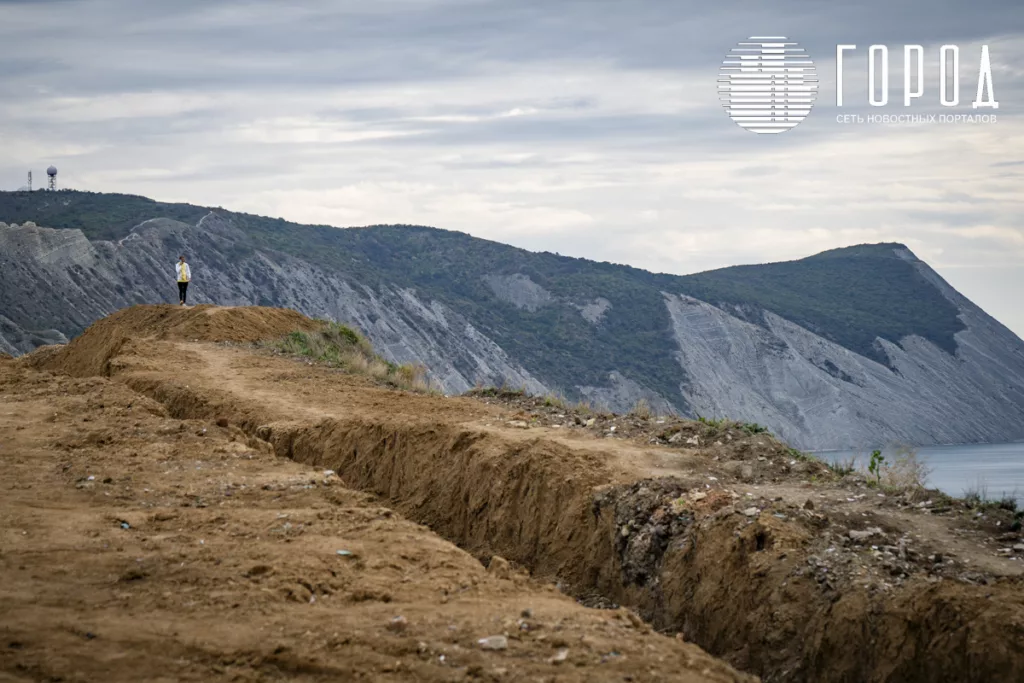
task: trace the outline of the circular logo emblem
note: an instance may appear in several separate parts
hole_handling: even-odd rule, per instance
[[[719,81],[719,95],[731,119],[744,129],[757,133],[780,133],[795,127],[810,113],[817,91],[817,80],[813,63],[802,48],[785,37],[770,37],[756,36],[737,44],[722,64]]]

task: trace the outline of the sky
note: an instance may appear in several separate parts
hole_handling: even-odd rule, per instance
[[[178,0],[172,4],[125,0],[0,0],[0,150],[0,189],[19,189],[31,168],[39,186],[50,163],[59,167],[59,185],[83,190],[128,193],[335,226],[401,223],[437,226],[530,249],[683,274],[731,265],[796,259],[830,248],[870,242],[903,242],[978,305],[1024,337],[1024,132],[1024,4],[1016,0],[976,0],[970,3],[780,0],[769,3],[695,2],[676,0],[342,0],[304,1]],[[820,79],[816,102],[807,120],[781,135],[760,135],[741,129],[725,113],[718,89],[719,69],[733,47],[753,36],[784,36],[806,49]],[[889,103],[881,108],[868,105],[868,46],[888,46]],[[939,47],[959,46],[959,106],[939,104]],[[903,44],[924,46],[923,96],[903,107]],[[881,123],[866,118],[879,115],[996,115],[995,123]],[[996,108],[973,109],[983,44],[988,46]],[[844,107],[836,107],[836,44],[857,45],[843,56]],[[838,122],[846,114],[865,117],[865,123]]]

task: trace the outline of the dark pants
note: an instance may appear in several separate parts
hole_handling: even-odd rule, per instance
[[[185,303],[188,285],[188,282],[178,282],[179,294],[179,299],[181,303]]]

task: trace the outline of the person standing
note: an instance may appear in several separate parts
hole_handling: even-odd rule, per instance
[[[185,260],[185,256],[179,256],[179,261],[176,265],[177,282],[179,291],[179,302],[182,307],[186,305],[187,290],[191,277],[191,271],[189,266]]]

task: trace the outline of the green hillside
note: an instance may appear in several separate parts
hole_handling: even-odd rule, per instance
[[[162,217],[193,224],[210,210],[190,205],[161,203],[142,197],[131,195],[94,193],[64,190],[55,192],[40,191],[0,192],[0,214],[7,223],[20,223],[31,221],[49,228],[80,229],[91,240],[116,240],[128,234],[131,228],[148,219]]]

